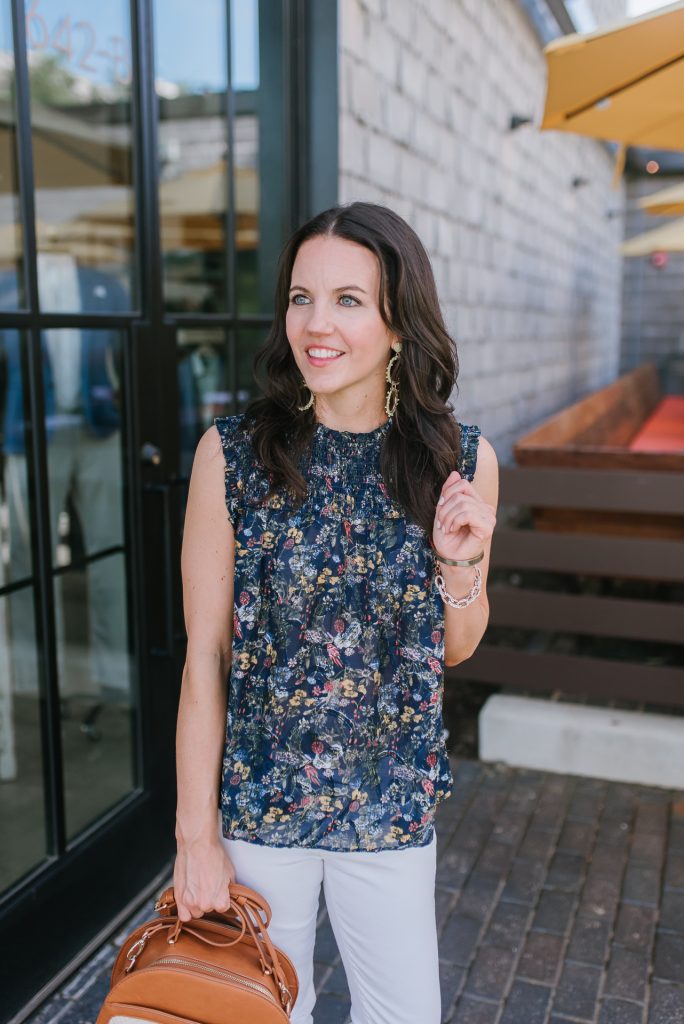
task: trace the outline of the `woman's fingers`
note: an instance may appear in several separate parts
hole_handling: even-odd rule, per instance
[[[471,482],[457,475],[452,474],[444,483],[438,502],[438,510],[451,497],[458,493],[468,494],[474,497],[479,497],[478,493]]]
[[[222,899],[218,899],[215,903],[214,909],[218,912],[225,913],[230,909],[231,901],[229,896],[226,896]]]
[[[176,898],[177,915],[181,921],[187,921],[196,916],[184,901]]]
[[[471,525],[473,521],[471,514],[467,511],[454,513],[446,519],[441,529],[443,533],[456,533],[458,530]]]
[[[444,504],[445,500],[453,486],[462,480],[461,476],[455,470],[447,477],[442,486],[442,488],[438,502],[438,506]]]
[[[176,905],[177,915],[180,920],[187,921],[192,916],[186,902],[186,891],[185,874],[183,866],[181,862],[181,858],[177,856],[174,868],[173,886],[174,890],[174,898]]]
[[[220,846],[211,851],[207,859],[199,859],[194,864],[191,859],[189,874],[194,876],[195,881],[186,877],[187,865],[187,856],[178,859],[174,875],[174,891],[178,915],[181,921],[187,921],[193,918],[199,918],[210,911],[227,912],[230,907],[230,884],[236,880],[234,867],[227,854]]]
[[[221,912],[226,912],[230,906],[230,900],[229,893],[226,893],[213,899],[209,898],[190,900],[176,900],[178,916],[182,921],[187,921],[193,918],[200,918],[205,914],[213,910]]]
[[[437,509],[437,526],[444,532],[453,532],[459,527],[467,525],[476,530],[486,530],[491,526],[492,531],[496,520],[494,510],[480,499],[459,493]]]
[[[457,494],[449,498],[442,506],[438,506],[436,514],[438,528],[444,530],[448,529],[449,524],[453,522],[455,516],[463,514],[472,515],[476,506],[473,498],[469,496],[457,492]]]

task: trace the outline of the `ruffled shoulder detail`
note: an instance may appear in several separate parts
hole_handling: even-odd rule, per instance
[[[461,461],[458,470],[462,477],[472,482],[475,473],[477,458],[478,443],[481,431],[478,425],[467,425],[459,422],[459,426],[461,433]]]
[[[242,516],[246,483],[253,460],[252,450],[248,431],[242,414],[214,418],[221,441],[225,463],[225,497],[228,516],[234,528]]]

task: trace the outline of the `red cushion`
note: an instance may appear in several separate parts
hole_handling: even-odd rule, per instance
[[[665,452],[675,452],[684,451],[684,396],[665,396],[629,443],[629,449],[636,451]]]

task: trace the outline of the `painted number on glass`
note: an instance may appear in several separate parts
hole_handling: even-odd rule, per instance
[[[109,48],[99,47],[96,30],[91,22],[83,20],[73,22],[70,15],[63,15],[51,26],[39,10],[40,0],[32,0],[26,14],[26,29],[28,45],[32,50],[41,50],[50,49],[60,54],[79,71],[93,75],[98,73],[97,60],[101,59],[109,62],[113,72],[113,77],[119,84],[128,85],[131,79],[130,61],[125,51],[125,42],[122,37],[114,35],[108,37]]]

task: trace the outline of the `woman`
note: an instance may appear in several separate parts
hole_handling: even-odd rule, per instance
[[[292,1024],[310,1024],[315,1000],[312,965],[320,884],[351,988],[353,1024],[438,1024],[441,1015],[434,898],[436,843],[433,812],[453,784],[441,728],[443,664],[454,665],[473,654],[487,625],[486,577],[497,502],[497,457],[476,426],[458,425],[449,402],[457,374],[457,353],[442,320],[429,259],[414,231],[395,213],[379,205],[356,203],[322,212],[295,233],[281,257],[273,327],[254,368],[263,369],[262,394],[241,415],[219,418],[200,440],[194,460],[184,532],[182,563],[188,648],[180,702],[177,739],[178,793],[175,887],[181,919],[229,907],[229,882],[236,880],[260,891],[272,906],[271,938],[293,959],[301,984]]]

